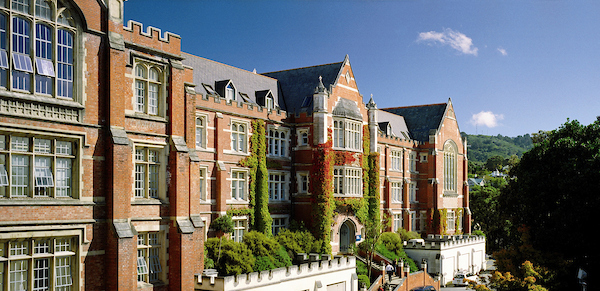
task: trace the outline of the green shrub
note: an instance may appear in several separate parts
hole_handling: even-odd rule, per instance
[[[268,256],[257,256],[256,259],[253,269],[254,272],[259,272],[267,270],[275,269],[272,258]]]
[[[370,281],[368,277],[368,275],[358,275],[358,280],[359,288],[363,287],[368,288],[370,287]]]
[[[356,271],[357,275],[368,275],[368,271],[367,267],[365,263],[359,260],[356,260]]]
[[[218,270],[219,274],[225,276],[230,275],[234,275],[252,272],[256,260],[250,249],[245,244],[236,242],[228,239],[210,238],[205,242],[205,251],[208,257],[214,261],[214,267]]]
[[[399,234],[392,232],[386,232],[382,233],[379,239],[379,243],[383,244],[387,250],[388,250],[395,253],[401,252],[403,250],[403,246],[402,241]]]
[[[284,246],[288,253],[291,257],[295,257],[299,253],[304,253],[319,252],[321,249],[323,244],[321,240],[316,240],[310,232],[306,230],[291,231],[291,230],[286,229],[279,232],[275,238],[280,245]]]
[[[292,260],[289,256],[287,251],[286,251],[285,247],[280,245],[278,250],[275,254],[274,256],[276,261],[275,262],[275,268],[286,267],[291,266],[292,264]]]
[[[403,260],[406,265],[407,261],[410,267],[410,272],[414,272],[418,271],[418,268],[415,262],[410,258],[409,258],[402,248],[399,251],[393,252],[387,249],[386,249],[384,245],[380,243],[377,243],[375,248],[378,253],[379,253],[385,257],[393,261],[398,260],[398,261]]]
[[[247,245],[252,252],[254,256],[258,257],[259,256],[272,256],[279,248],[279,243],[273,238],[268,237],[261,232],[255,231],[250,231],[244,235],[243,239],[243,243]]]
[[[230,216],[226,215],[219,217],[211,222],[210,227],[211,228],[216,231],[221,231],[225,233],[229,233],[233,232],[233,222]]]
[[[408,231],[402,228],[398,230],[398,233],[402,241],[402,242],[407,241],[411,239],[420,239],[421,237],[419,233],[411,231]]]

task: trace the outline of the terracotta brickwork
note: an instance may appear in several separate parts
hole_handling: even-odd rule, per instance
[[[297,221],[309,227],[314,216],[309,184],[312,176],[318,175],[313,168],[313,150],[321,143],[330,142],[335,153],[356,158],[336,165],[339,175],[336,199],[363,197],[362,171],[359,159],[363,154],[363,129],[373,127],[377,141],[371,151],[380,153],[381,214],[383,219],[394,219],[403,228],[424,233],[444,232],[449,234],[470,232],[468,189],[465,185],[467,166],[466,147],[461,138],[451,101],[430,106],[443,109],[439,121],[424,138],[417,137],[412,128],[405,129],[406,136],[386,132],[383,124],[390,121],[396,132],[411,116],[393,113],[413,109],[398,108],[385,112],[365,105],[348,58],[339,63],[290,70],[309,75],[308,90],[295,97],[284,87],[299,80],[287,77],[287,71],[256,74],[181,52],[181,36],[132,21],[124,24],[122,0],[58,0],[45,2],[53,13],[69,13],[67,20],[50,23],[53,28],[72,37],[73,62],[67,64],[74,74],[68,77],[39,75],[34,53],[27,55],[34,68],[33,72],[18,71],[11,63],[0,75],[0,246],[5,255],[18,250],[23,254],[0,262],[6,271],[23,259],[29,268],[22,273],[28,289],[33,289],[34,265],[41,256],[49,261],[48,282],[55,282],[53,268],[67,268],[71,290],[190,290],[194,288],[194,275],[203,271],[204,239],[214,235],[209,228],[211,221],[229,212],[237,222],[233,238],[238,239],[250,229],[249,218],[241,209],[249,208],[250,169],[241,165],[251,154],[254,120],[264,121],[269,191],[269,209],[274,233]],[[336,213],[333,220],[331,245],[334,253],[342,253],[364,230],[361,222],[352,212]],[[455,213],[462,229],[436,229],[435,213]],[[445,155],[450,140],[455,150],[454,167],[448,167]],[[455,180],[452,192],[443,187],[449,168],[453,171],[448,177]],[[353,132],[343,144],[332,142],[334,138],[342,139],[340,132]],[[14,278],[6,276],[3,285],[6,289]],[[373,109],[381,113],[378,119],[370,118]],[[15,9],[8,2],[0,13]],[[33,53],[36,35],[30,35]],[[346,131],[334,131],[343,122]],[[61,64],[50,62],[57,72]]]

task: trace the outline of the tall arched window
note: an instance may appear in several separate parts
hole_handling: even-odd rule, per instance
[[[70,99],[74,99],[74,48],[76,29],[74,21],[68,9],[61,1],[33,0],[11,0],[9,1],[0,1],[0,86],[8,90],[25,93],[30,93],[47,96]]]
[[[136,63],[135,68],[135,111],[151,115],[160,115],[160,104],[162,88],[161,75],[162,70],[153,65],[146,63],[142,63],[141,61]]]
[[[457,193],[457,148],[454,142],[450,141],[447,141],[444,146],[444,193]]]

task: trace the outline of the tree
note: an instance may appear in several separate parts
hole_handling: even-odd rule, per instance
[[[497,169],[501,170],[504,165],[506,162],[505,158],[504,158],[500,156],[493,156],[488,159],[485,166],[488,170],[493,171]]]
[[[476,185],[470,188],[469,192],[470,200],[469,202],[474,220],[474,224],[479,226],[481,231],[486,234],[486,246],[488,253],[499,250],[501,247],[506,245],[505,239],[507,231],[505,219],[501,218],[498,204],[498,200],[501,194],[500,189],[491,185],[491,183],[483,187]],[[503,181],[501,178],[496,178]]]
[[[542,253],[544,257],[561,257],[570,264],[570,268],[560,270],[560,266],[550,265],[546,267],[557,270],[556,283],[561,282],[563,288],[572,289],[577,288],[575,277],[576,269],[580,267],[587,271],[591,280],[598,277],[597,262],[600,258],[598,254],[597,243],[591,236],[591,232],[594,228],[594,223],[598,221],[597,212],[600,207],[600,196],[596,194],[600,188],[600,120],[587,126],[581,125],[577,120],[565,122],[558,129],[534,135],[535,144],[533,149],[523,155],[520,162],[510,171],[513,178],[500,196],[499,207],[511,223],[514,247],[518,247],[517,228],[524,226],[529,227],[531,246]],[[596,282],[588,282],[591,291]]]
[[[471,281],[468,282],[469,288],[478,291],[488,291],[492,290],[499,291],[544,291],[548,290],[537,282],[543,280],[543,277],[540,273],[540,269],[536,267],[530,262],[526,261],[521,266],[520,270],[521,270],[520,274],[516,276],[508,272],[503,273],[499,272],[494,273],[489,281],[489,286]]]

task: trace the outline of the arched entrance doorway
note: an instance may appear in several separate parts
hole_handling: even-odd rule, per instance
[[[355,244],[355,227],[352,221],[348,220],[346,220],[340,227],[340,252],[343,253],[348,253],[351,251],[349,247]]]

